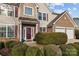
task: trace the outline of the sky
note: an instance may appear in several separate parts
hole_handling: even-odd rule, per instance
[[[51,11],[53,12],[60,13],[66,10],[68,10],[69,14],[73,17],[79,17],[79,3],[49,3],[48,5]],[[73,0],[71,0],[71,1],[72,1]]]

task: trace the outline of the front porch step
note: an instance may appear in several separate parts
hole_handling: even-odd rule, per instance
[[[30,42],[25,41],[24,43],[28,45],[28,46],[32,46],[36,45],[36,41],[28,41]]]

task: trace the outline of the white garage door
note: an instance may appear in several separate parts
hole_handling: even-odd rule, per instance
[[[56,27],[55,32],[64,32],[65,34],[65,29],[63,28],[59,29],[61,28],[57,28]]]
[[[68,37],[68,39],[74,39],[74,30],[72,29],[66,29],[66,33]],[[55,32],[61,32],[65,33],[65,28],[57,28],[56,27]]]
[[[68,36],[68,39],[74,39],[74,30],[72,29],[67,29],[66,32]]]

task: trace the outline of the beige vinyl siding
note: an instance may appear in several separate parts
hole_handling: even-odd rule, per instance
[[[39,8],[39,12],[47,13],[48,15],[48,21],[39,20],[40,22],[40,27],[47,27],[47,26],[57,15],[52,14],[52,12],[50,12],[47,6],[45,5],[47,4],[41,3],[37,3],[37,4]]]

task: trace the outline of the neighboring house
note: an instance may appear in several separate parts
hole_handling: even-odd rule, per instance
[[[76,25],[76,28],[79,29],[79,18],[77,17],[78,18],[73,18],[74,21]]]
[[[67,11],[62,12],[61,14],[57,14],[59,15],[48,24],[48,28],[49,28],[54,32],[63,32],[67,34],[69,40],[70,39],[74,39],[75,36],[74,35],[75,24],[73,20],[70,16]]]
[[[15,4],[11,3],[13,4],[8,3],[10,4],[0,4],[0,40],[6,39],[13,40],[18,40],[23,41],[21,40],[29,41],[33,41],[34,38],[36,33],[41,32],[62,32],[67,33],[68,37],[68,39],[73,39],[74,37],[74,29],[75,27],[74,22],[70,16],[67,11],[64,12],[60,14],[54,13],[51,12],[48,7],[47,4],[41,3],[27,3]]]

